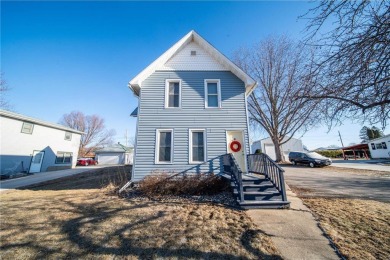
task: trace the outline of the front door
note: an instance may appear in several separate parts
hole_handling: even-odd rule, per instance
[[[33,155],[30,168],[29,173],[36,173],[41,171],[41,166],[43,161],[44,153],[44,152],[39,151],[35,151],[34,150]]]
[[[227,131],[226,138],[227,136],[227,151],[228,153],[232,153],[238,164],[238,165],[243,173],[246,173],[246,156],[244,139],[244,135],[243,131]]]

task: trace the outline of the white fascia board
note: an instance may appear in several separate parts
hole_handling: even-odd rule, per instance
[[[140,88],[143,81],[149,76],[160,66],[164,64],[172,57],[189,42],[192,40],[192,35],[193,31],[191,31],[175,44],[165,52],[158,58],[142,71],[134,78],[129,82],[129,86],[133,91],[136,95],[137,95],[134,90],[136,90]]]
[[[257,85],[257,82],[248,75],[226,57],[198,34],[193,30],[192,30],[164,53],[147,67],[142,71],[134,78],[129,82],[129,88],[138,96],[143,81],[153,73],[158,67],[163,65],[185,46],[193,40],[203,48],[214,58],[225,67],[225,68],[233,73],[245,83],[246,91],[247,96],[252,92]]]

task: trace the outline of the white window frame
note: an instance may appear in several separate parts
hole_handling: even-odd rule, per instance
[[[182,83],[181,79],[166,79],[165,86],[165,108],[174,109],[182,108],[181,107],[181,97],[182,87]],[[179,106],[177,107],[169,107],[169,84],[171,83],[179,83]]]
[[[64,140],[69,141],[73,140],[72,139],[72,133],[67,131],[65,133]],[[70,138],[67,138],[68,137]]]
[[[205,101],[205,108],[221,108],[221,103],[222,105],[221,98],[221,90],[220,79],[205,79],[204,82]],[[217,83],[217,91],[218,99],[217,97],[218,106],[216,107],[209,107],[208,104],[208,83]]]
[[[189,129],[189,163],[192,164],[196,164],[203,163],[207,161],[207,155],[206,151],[207,151],[206,147],[207,141],[206,142],[207,138],[206,129]],[[204,161],[193,161],[192,158],[192,133],[194,132],[203,132],[203,138],[204,144],[203,142],[204,156]]]
[[[59,151],[56,153],[55,164],[72,164],[73,158],[73,153],[71,152],[67,152]],[[60,162],[57,161],[58,157],[59,158],[61,157],[58,155],[62,155],[62,161]],[[65,158],[70,158],[70,162],[65,162]],[[65,155],[70,155],[68,156]]]
[[[28,134],[32,135],[32,134],[34,130],[34,124],[29,122],[23,122],[22,126],[21,133]],[[25,128],[26,125],[30,125],[31,126],[29,131],[26,131]]]
[[[172,164],[173,162],[173,149],[174,151],[173,142],[174,134],[173,129],[156,129],[156,133],[155,152],[155,164]],[[171,132],[171,150],[170,159],[172,159],[168,162],[164,161],[159,162],[159,155],[160,145],[159,147],[160,139],[160,133],[162,132]]]

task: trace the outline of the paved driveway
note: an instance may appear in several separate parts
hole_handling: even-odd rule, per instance
[[[348,197],[370,199],[381,201],[390,202],[390,176],[378,176],[358,174],[354,173],[355,169],[339,171],[333,167],[315,168],[311,168],[304,166],[284,166],[285,174],[285,179],[288,185],[304,189],[310,189],[310,192],[318,196],[341,197]]]
[[[59,178],[73,175],[88,171],[92,169],[95,169],[105,167],[103,166],[88,166],[84,167],[77,167],[73,169],[61,170],[57,171],[45,172],[38,173],[31,175],[19,178],[12,179],[6,180],[0,182],[0,190],[20,188],[21,187],[30,185],[42,182]]]

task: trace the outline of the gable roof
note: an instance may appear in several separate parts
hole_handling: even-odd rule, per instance
[[[79,134],[81,135],[85,133],[62,125],[48,122],[33,118],[12,112],[4,110],[0,110],[0,115],[1,117],[5,117],[21,121],[23,121],[31,123],[48,127],[73,133]]]
[[[257,82],[248,75],[226,57],[198,34],[193,30],[192,30],[158,58],[142,71],[134,78],[128,84],[129,88],[133,91],[135,95],[139,96],[139,91],[142,85],[142,82],[160,67],[170,60],[170,59],[187,45],[193,41],[195,42],[226,69],[226,70],[230,71],[245,83],[246,90],[246,94],[249,95],[253,91],[257,84]]]
[[[128,147],[123,145],[119,143],[118,144],[114,144],[110,146],[105,147],[95,151],[95,155],[97,153],[111,153],[132,152],[133,150],[133,148],[132,147]]]

